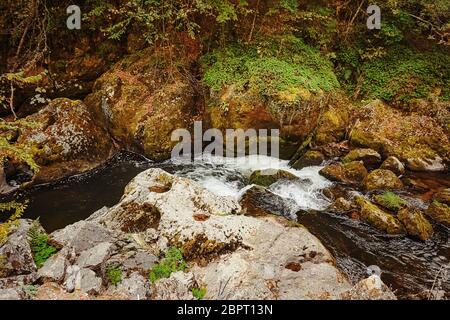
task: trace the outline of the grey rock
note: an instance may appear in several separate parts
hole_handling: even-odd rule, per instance
[[[28,220],[21,219],[17,226],[13,226],[6,242],[0,248],[0,257],[2,257],[2,276],[5,277],[32,273],[36,271],[36,267],[28,240],[27,233],[32,223]]]
[[[0,289],[0,300],[21,300],[23,299],[23,295],[22,290],[21,290],[17,288],[10,288],[8,289]]]
[[[87,268],[96,269],[99,267],[109,258],[115,247],[112,243],[107,242],[103,242],[93,246],[93,247],[82,252],[81,253],[76,262],[76,264],[82,268]]]
[[[74,249],[76,254],[78,254],[85,250],[93,247],[102,242],[114,242],[115,236],[112,231],[107,229],[97,222],[87,221],[80,221],[54,232],[50,235],[51,242],[60,247],[70,247]]]
[[[56,254],[50,257],[38,271],[38,276],[40,280],[45,281],[51,281],[55,282],[60,283],[64,280],[66,269],[68,262],[67,258],[69,255],[69,248],[64,248]]]
[[[153,298],[157,300],[193,300],[194,298],[191,290],[196,286],[196,282],[194,276],[191,272],[186,273],[182,271],[177,271],[179,272],[172,273],[170,277],[158,280],[154,285],[153,288],[154,289]]]
[[[66,270],[66,274],[65,278],[64,287],[65,287],[67,292],[73,292],[75,289],[77,282],[79,282],[80,274],[80,270],[79,266],[75,265],[71,266],[68,266]]]
[[[154,255],[145,251],[140,250],[138,251],[130,251],[116,255],[109,259],[107,263],[109,265],[115,265],[120,266],[125,273],[128,273],[132,271],[137,271],[144,274],[151,270],[154,265],[158,262],[158,258]]]
[[[384,284],[379,276],[374,274],[374,275],[362,280],[355,285],[352,289],[342,295],[342,299],[355,300],[395,300],[397,299],[393,292]]]
[[[92,295],[100,293],[102,286],[102,279],[99,277],[97,277],[95,272],[89,269],[88,269],[82,268],[84,269],[80,269],[75,286],[75,290],[79,290],[84,293],[86,293]]]
[[[129,277],[122,280],[117,286],[117,290],[124,292],[129,295],[132,299],[137,300],[142,300],[150,298],[152,293],[149,281],[137,272],[133,272]]]

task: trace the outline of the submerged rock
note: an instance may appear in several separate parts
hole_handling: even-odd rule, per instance
[[[401,175],[405,173],[405,167],[403,163],[397,158],[393,156],[389,156],[382,164],[380,167],[380,169],[382,169],[389,170],[393,172],[397,175]]]
[[[267,187],[279,180],[294,180],[299,178],[293,174],[287,171],[279,169],[266,169],[262,170],[257,170],[252,173],[249,179],[250,184],[254,184],[262,186]]]
[[[419,209],[413,208],[404,208],[399,211],[397,216],[399,220],[403,223],[409,235],[416,237],[424,241],[428,240],[433,234],[433,228],[424,215]]]
[[[386,232],[389,234],[404,234],[405,230],[403,226],[397,218],[390,214],[382,210],[374,204],[369,201],[361,196],[355,197],[355,202],[359,205],[361,213],[361,217],[367,222],[373,226],[378,229]]]
[[[364,149],[356,149],[352,150],[342,159],[343,163],[348,163],[354,161],[362,161],[366,167],[372,167],[379,164],[381,161],[381,155],[376,151],[372,149],[368,148]]]
[[[377,169],[368,174],[363,181],[365,189],[369,191],[374,190],[394,190],[403,188],[403,184],[399,178],[391,171],[383,169]]]
[[[360,185],[365,177],[368,175],[367,170],[363,165],[362,161],[354,161],[345,164],[333,163],[321,169],[319,173],[326,178],[332,181],[340,182],[345,184],[354,185]]]
[[[286,217],[290,217],[294,208],[295,208],[296,204],[293,200],[285,199],[271,192],[263,187],[259,186],[253,186],[244,192],[239,201],[245,215],[254,216],[263,216],[269,214],[279,215]]]

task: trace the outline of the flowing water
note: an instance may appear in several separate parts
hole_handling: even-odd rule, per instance
[[[118,202],[127,183],[140,172],[151,167],[159,167],[169,172],[195,180],[211,191],[220,195],[238,198],[249,186],[248,178],[253,170],[271,168],[281,168],[290,172],[301,178],[301,183],[284,181],[273,184],[269,189],[284,198],[294,200],[290,218],[296,219],[317,236],[336,258],[338,266],[355,282],[367,276],[367,266],[375,265],[382,269],[382,280],[394,289],[399,297],[404,298],[431,288],[440,269],[450,265],[450,251],[449,230],[440,226],[435,226],[436,231],[432,239],[426,242],[420,242],[404,236],[389,236],[374,229],[362,222],[327,212],[328,201],[321,191],[332,184],[317,173],[321,167],[310,167],[299,170],[289,168],[287,162],[261,156],[234,159],[212,158],[187,164],[170,162],[154,163],[134,154],[121,154],[106,165],[90,173],[53,184],[39,186],[14,196],[29,200],[29,206],[25,214],[26,218],[40,218],[42,225],[50,232],[85,218],[103,206],[111,206]],[[448,294],[450,290],[448,279],[441,286]]]

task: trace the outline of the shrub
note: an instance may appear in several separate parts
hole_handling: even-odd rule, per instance
[[[158,280],[162,278],[168,278],[172,272],[183,271],[186,267],[186,263],[184,260],[181,250],[172,246],[165,254],[165,258],[159,263],[154,266],[149,275],[150,281],[153,283]]]
[[[27,207],[26,203],[20,203],[13,201],[5,203],[0,203],[0,213],[6,212],[11,214],[6,222],[0,224],[0,246],[5,243],[9,234],[11,226],[16,225],[18,221]]]

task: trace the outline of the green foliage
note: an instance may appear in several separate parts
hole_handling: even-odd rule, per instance
[[[150,281],[153,283],[158,280],[162,278],[168,278],[172,272],[183,271],[186,267],[186,263],[183,257],[182,250],[174,247],[170,247],[166,253],[164,259],[159,263],[154,266],[149,275]]]
[[[24,212],[27,207],[27,203],[19,203],[14,201],[10,201],[12,202],[0,203],[0,213],[5,213],[5,212],[10,214],[10,216],[6,222],[0,224],[0,246],[4,244],[6,241],[12,226],[17,225],[18,221]]]
[[[116,285],[122,281],[122,269],[119,267],[109,267],[107,271],[107,276],[112,285]]]
[[[439,87],[443,89],[443,98],[447,100],[450,98],[450,55],[438,51],[426,52],[416,52],[406,47],[400,46],[388,50],[386,55],[364,62],[361,67],[363,80],[361,87],[361,92],[364,97],[371,98],[380,98],[388,101],[405,102],[412,99],[426,97],[434,88]]]
[[[384,193],[375,197],[377,203],[390,210],[397,211],[404,207],[407,203],[406,201],[396,194],[392,192],[386,192]]]
[[[41,230],[37,219],[32,225],[28,231],[28,239],[33,255],[34,260],[37,268],[41,268],[46,261],[57,251],[56,248],[49,244],[48,241],[49,239],[47,234]]]
[[[312,92],[330,91],[339,87],[338,81],[334,75],[331,62],[316,50],[308,46],[300,39],[293,36],[284,36],[261,41],[256,45],[245,46],[236,44],[221,50],[216,50],[206,55],[202,59],[205,70],[203,81],[213,90],[218,91],[228,85],[234,85],[237,90],[248,90],[265,97],[277,96],[280,92],[297,88],[303,88]]]
[[[199,288],[194,287],[193,289],[192,287],[192,293],[194,297],[198,300],[202,300],[206,294],[206,289],[205,287]]]

